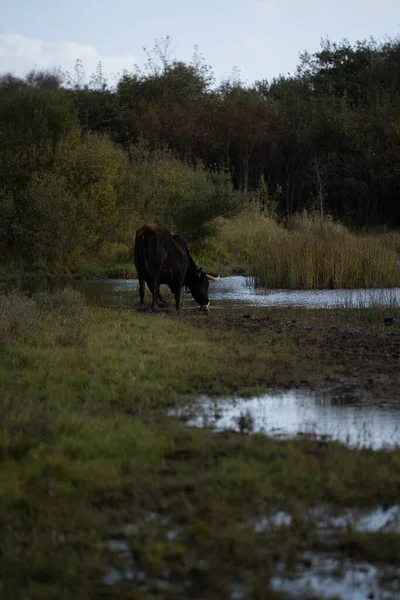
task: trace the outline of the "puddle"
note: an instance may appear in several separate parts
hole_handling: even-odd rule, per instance
[[[149,577],[146,573],[137,566],[133,558],[128,542],[124,540],[115,540],[111,539],[108,543],[109,548],[117,558],[118,562],[118,566],[113,566],[109,567],[102,580],[106,586],[112,586],[122,581],[134,581],[142,590],[147,590],[151,589],[161,591],[169,588],[171,575],[169,569],[164,569],[159,577]]]
[[[331,514],[329,507],[316,507],[307,512],[302,518],[306,521],[312,522],[323,535],[345,531],[350,528],[361,533],[367,533],[390,532],[400,534],[400,505],[395,505],[385,509],[379,506],[377,508],[366,510],[352,509],[348,508],[343,510],[340,514]],[[279,511],[270,515],[259,518],[252,521],[251,526],[255,533],[265,533],[272,532],[279,528],[292,526],[293,518],[291,514],[285,511]]]
[[[170,569],[164,568],[158,576],[149,577],[136,563],[129,543],[129,539],[139,527],[145,527],[152,522],[162,533],[166,543],[172,541],[182,533],[182,528],[172,522],[170,517],[155,512],[149,511],[145,516],[142,521],[136,524],[132,523],[126,523],[121,527],[116,529],[113,534],[116,538],[110,538],[107,542],[107,546],[117,560],[117,564],[109,567],[102,580],[106,586],[112,586],[122,581],[130,581],[135,582],[138,587],[143,590],[152,590],[161,591],[169,589],[172,585]]]
[[[269,394],[248,399],[244,398],[220,398],[200,397],[194,406],[169,413],[188,418],[187,425],[199,427],[209,426],[218,431],[230,429],[244,433],[260,432],[277,437],[291,437],[301,435],[311,436],[320,439],[340,441],[353,448],[389,449],[400,445],[400,409],[389,404],[383,405],[367,405],[360,403],[335,400],[329,397],[317,397],[311,394],[294,391],[281,394]]]
[[[336,598],[343,600],[395,600],[399,598],[400,588],[399,580],[400,570],[395,568],[387,569],[385,575],[394,582],[390,583],[385,583],[385,587],[381,584],[383,571],[368,563],[356,563],[349,560],[341,560],[326,556],[306,553],[303,558],[308,567],[298,568],[294,577],[290,578],[283,575],[274,577],[271,581],[271,589],[278,592],[286,592],[294,598],[302,598],[315,597],[327,599]]]
[[[242,276],[223,277],[218,283],[211,283],[209,290],[211,306],[217,309],[233,309],[249,307],[284,307],[335,308],[366,307],[379,305],[392,307],[400,305],[400,288],[381,289],[295,290],[269,290],[253,287],[251,278]],[[138,281],[134,279],[104,279],[100,280],[42,281],[36,280],[20,280],[19,285],[19,290],[31,292],[46,289],[50,290],[68,285],[84,294],[89,303],[107,307],[120,308],[131,308],[139,302],[138,289]],[[190,294],[185,295],[184,307],[188,309],[197,306]],[[12,284],[0,282],[0,289],[6,289]],[[146,288],[147,299],[150,304],[150,294]],[[168,292],[167,286],[162,286],[162,291]],[[173,298],[170,303],[173,307]]]
[[[362,511],[346,509],[342,515],[328,517],[325,521],[325,526],[337,529],[345,530],[350,527],[356,531],[366,533],[387,532],[400,533],[400,506],[396,505],[386,509],[379,507],[371,511]]]
[[[291,525],[293,520],[291,515],[284,511],[278,511],[277,513],[264,517],[258,519],[253,522],[252,526],[254,533],[263,533],[267,531],[273,531],[283,527],[287,527]]]
[[[400,568],[380,564],[379,568],[367,562],[358,562],[325,553],[305,552],[297,562],[295,570],[288,574],[283,564],[278,564],[270,584],[271,591],[287,593],[292,598],[318,597],[322,599],[339,598],[343,600],[364,600],[368,599],[393,600],[399,597],[400,589]],[[128,523],[112,532],[115,538],[109,539],[107,544],[115,559],[103,577],[103,582],[108,588],[122,581],[131,582],[143,592],[182,594],[182,583],[189,592],[193,584],[190,577],[183,583],[181,576],[169,568],[163,568],[157,573],[147,573],[136,563],[128,540],[139,527],[150,523],[162,528],[166,544],[177,535],[185,533],[183,527],[175,525],[169,516],[149,512],[142,521],[136,524]],[[329,514],[329,507],[318,507],[309,511],[303,518],[313,520],[320,533],[322,542],[327,539],[326,535],[334,535],[351,525],[359,531],[371,532],[384,531],[400,531],[400,504],[386,509],[380,507],[367,511],[347,509],[339,516]],[[251,526],[255,533],[273,533],[292,524],[293,518],[287,511],[279,511],[266,517],[252,521]],[[241,581],[230,586],[229,599],[238,600],[248,597],[247,586]],[[209,563],[202,559],[198,559],[195,566],[206,575],[210,567]]]

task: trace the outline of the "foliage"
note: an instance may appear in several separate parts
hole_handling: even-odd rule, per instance
[[[103,243],[115,243],[130,248],[135,230],[144,220],[152,220],[177,229],[200,249],[210,246],[209,235],[216,217],[235,214],[238,208],[256,200],[265,210],[287,220],[304,211],[317,211],[322,219],[328,214],[354,228],[395,227],[400,225],[400,118],[399,39],[371,40],[350,44],[346,39],[339,43],[323,40],[320,50],[312,54],[302,53],[296,74],[247,85],[234,76],[215,87],[212,71],[197,50],[189,63],[176,59],[169,37],[157,41],[144,69],[124,73],[113,89],[105,79],[101,65],[87,83],[81,61],[77,61],[73,76],[55,71],[33,71],[22,79],[5,72],[0,79],[0,261],[8,264],[20,261],[28,268],[70,269],[78,263],[82,255],[94,259],[104,253]]]
[[[385,235],[378,239],[373,235],[364,235],[352,233],[343,225],[328,217],[323,218],[317,213],[303,213],[293,216],[284,227],[268,214],[261,212],[257,206],[251,211],[246,211],[235,218],[221,222],[215,244],[216,255],[221,248],[225,250],[225,260],[237,264],[249,264],[252,268],[252,272],[264,286],[271,288],[285,288],[300,289],[378,287],[395,286],[399,284],[400,278],[396,251],[384,245]]]
[[[116,220],[118,202],[125,161],[123,154],[111,142],[97,135],[83,136],[67,101],[63,103],[52,92],[48,95],[43,92],[29,89],[16,97],[12,95],[0,103],[0,126],[5,141],[2,149],[3,167],[0,176],[0,230],[3,254],[11,253],[21,256],[30,264],[41,263],[51,266],[58,266],[70,263],[80,253],[104,237]]]
[[[39,324],[40,312],[34,300],[26,295],[16,290],[8,293],[0,295],[0,333],[1,343],[5,343],[6,340],[24,338],[37,334],[39,330]]]
[[[241,195],[233,189],[228,173],[208,173],[201,163],[192,167],[175,158],[168,151],[150,152],[144,144],[131,148],[130,187],[130,197],[126,197],[124,210],[131,214],[133,219],[139,224],[139,218],[146,221],[155,222],[173,231],[178,231],[191,243],[198,244],[213,231],[213,220],[220,215],[234,213],[242,201]],[[125,235],[131,237],[134,229],[130,226]]]

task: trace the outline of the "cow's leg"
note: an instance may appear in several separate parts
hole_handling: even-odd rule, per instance
[[[175,293],[176,311],[179,312],[181,308],[181,300],[182,290],[184,283],[184,279],[185,278],[181,277],[176,281],[175,288]]]
[[[144,302],[145,288],[145,280],[143,279],[139,279],[139,289],[140,299],[140,303],[142,306]]]
[[[165,306],[167,306],[168,302],[163,297],[160,292],[159,290],[156,298],[157,304],[162,304]],[[152,281],[148,281],[147,283],[147,287],[148,287],[153,297],[154,295],[155,286]]]
[[[176,307],[176,311],[179,312],[181,308],[181,288],[178,288],[175,293],[175,299]]]
[[[152,310],[155,311],[159,308],[158,307],[157,301],[160,295],[160,279],[159,277],[155,277],[154,282],[154,286],[152,291],[153,293]]]

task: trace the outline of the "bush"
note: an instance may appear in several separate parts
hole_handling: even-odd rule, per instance
[[[65,287],[64,289],[59,289],[52,292],[45,291],[34,293],[33,300],[40,311],[42,315],[46,316],[49,312],[54,315],[64,317],[75,317],[78,319],[84,317],[87,310],[87,306],[83,294],[69,287]]]
[[[216,221],[217,233],[213,247],[214,255],[217,260],[224,260],[237,264],[249,265],[253,263],[254,255],[267,240],[271,245],[280,236],[284,235],[284,231],[269,214],[261,210],[256,204],[252,204],[247,209],[230,219],[223,218]]]
[[[107,140],[96,136],[87,136],[82,140],[79,130],[73,129],[54,147],[52,170],[39,170],[33,172],[25,188],[0,193],[0,217],[6,225],[6,235],[3,240],[3,248],[7,248],[13,240],[20,256],[31,265],[40,264],[46,267],[68,270],[81,254],[99,246],[115,226],[117,218],[117,210],[120,199],[120,187],[124,177],[125,162],[122,152]]]
[[[190,244],[198,245],[204,238],[212,233],[215,217],[234,212],[240,204],[242,195],[234,190],[228,174],[208,173],[201,163],[193,167],[173,158],[168,152],[149,152],[142,146],[132,149],[131,184],[130,196],[126,199],[125,210],[130,218],[130,230],[125,229],[125,236],[131,239],[135,229],[145,221],[152,221],[172,231],[178,231]]]
[[[24,338],[34,335],[38,332],[40,325],[40,311],[34,300],[23,293],[15,290],[5,294],[0,294],[0,341],[4,342],[11,338]]]
[[[60,267],[70,264],[80,252],[85,239],[84,232],[79,221],[80,203],[81,198],[74,195],[69,189],[65,178],[60,175],[47,172],[40,175],[35,173],[23,196],[26,208],[23,216],[20,220],[20,237],[19,244],[25,257],[31,264]]]
[[[49,317],[59,319],[74,318],[72,332],[62,330],[60,336],[75,339],[83,339],[82,331],[86,321],[87,313],[87,306],[83,295],[75,290],[67,287],[61,290],[38,292],[30,297],[25,293],[15,290],[0,295],[0,344],[10,339],[18,339],[30,337],[37,334],[40,330],[42,321]]]

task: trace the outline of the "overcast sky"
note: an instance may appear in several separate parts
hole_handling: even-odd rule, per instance
[[[258,79],[270,79],[282,73],[292,73],[298,63],[299,53],[304,50],[315,51],[319,49],[321,38],[329,37],[333,42],[347,38],[352,42],[372,36],[380,40],[386,35],[394,37],[400,33],[400,0],[114,0],[0,0],[0,72],[11,71],[17,74],[25,74],[29,69],[58,67],[71,71],[77,58],[83,61],[86,74],[91,75],[100,60],[106,73],[120,73],[124,68],[130,70],[136,62],[141,67],[145,61],[143,46],[151,50],[155,39],[170,35],[177,59],[191,61],[195,44],[215,73],[217,81],[231,74],[234,66],[240,70],[242,80],[251,83]]]

